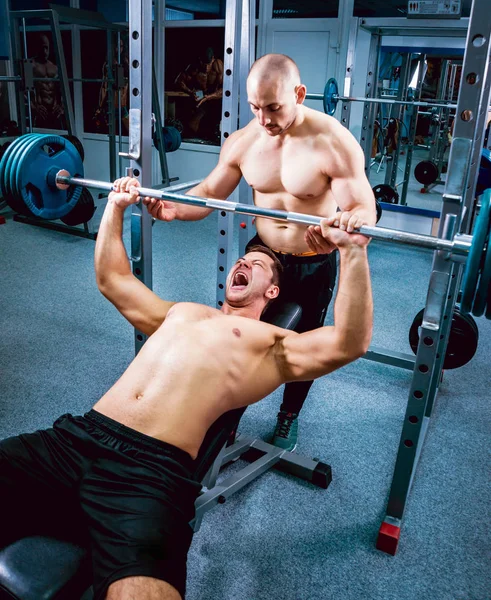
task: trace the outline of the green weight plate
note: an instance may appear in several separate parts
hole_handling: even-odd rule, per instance
[[[335,78],[330,78],[327,82],[324,89],[323,104],[325,113],[331,116],[335,113],[337,107],[339,94],[337,82]]]
[[[4,154],[0,163],[0,171],[1,175],[0,180],[0,188],[4,196],[9,194],[8,186],[7,169],[7,165],[10,157],[15,150],[24,140],[24,136],[22,136],[13,141],[7,149]]]
[[[27,208],[20,197],[12,187],[11,182],[12,182],[11,175],[16,168],[16,158],[18,154],[37,134],[29,134],[18,138],[15,143],[15,147],[9,153],[7,159],[3,176],[7,200],[12,209],[17,212],[24,215],[31,216],[32,214]]]
[[[9,161],[7,165],[7,169],[6,178],[7,186],[11,194],[17,197],[18,195],[18,191],[15,187],[15,181],[17,170],[17,160],[23,148],[30,144],[34,140],[38,138],[38,134],[29,134],[22,137],[21,141],[16,146],[15,150],[10,156]]]
[[[73,176],[83,176],[83,164],[79,152],[71,142],[60,136],[52,135],[45,135],[33,141],[21,150],[18,162],[16,185],[25,203],[35,216],[44,219],[58,219],[68,214],[76,204],[81,196],[82,190],[81,186],[72,186],[67,190],[60,190],[49,184],[47,175],[52,170],[66,169]]]
[[[471,250],[468,255],[462,285],[461,313],[467,314],[471,312],[473,304],[480,272],[481,263],[486,240],[490,226],[490,214],[491,190],[487,190],[482,196],[481,208],[474,228]]]
[[[488,293],[491,283],[491,238],[488,234],[487,248],[482,266],[481,273],[473,305],[472,313],[476,318],[484,315],[488,301]]]

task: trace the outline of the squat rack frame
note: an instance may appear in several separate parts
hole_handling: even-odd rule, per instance
[[[463,268],[447,260],[444,252],[435,252],[418,350],[414,360],[399,358],[400,365],[389,357],[366,356],[374,360],[407,367],[412,363],[414,369],[386,515],[379,532],[376,548],[395,555],[399,539],[403,516],[428,427],[442,375],[443,360],[448,343],[451,318]],[[463,73],[458,103],[454,141],[450,152],[448,175],[443,198],[442,217],[438,237],[451,240],[455,233],[470,233],[477,168],[466,171],[469,164],[477,164],[484,131],[484,119],[489,102],[491,80],[489,66],[490,43],[489,32],[481,32],[481,24],[487,22],[486,0],[474,0],[469,26]],[[151,116],[148,99],[144,103],[145,93],[151,86],[151,6],[136,0],[130,0],[130,55],[131,71],[130,150],[133,172],[144,187],[150,187],[151,167],[149,159]],[[241,36],[241,51],[237,53],[232,42],[237,39],[236,20],[240,3],[227,0],[225,57],[224,100],[222,120],[222,142],[235,129],[238,113],[237,104],[241,88],[234,75],[239,73],[244,91],[246,73],[245,66],[251,58],[251,49],[247,45],[248,36]],[[151,288],[151,216],[136,205],[133,210],[131,233],[134,274]],[[278,459],[290,461],[289,454],[262,443],[265,455],[243,477],[239,474],[233,477],[233,482],[210,489],[201,498],[205,501],[206,494],[212,494],[207,507],[222,501],[229,495],[272,466]],[[219,214],[219,267],[218,290],[222,292],[233,243],[232,218]],[[366,84],[367,94],[373,90],[376,79],[376,60],[382,31],[378,30],[371,45],[371,66]],[[313,462],[293,454],[292,473],[299,476],[299,470],[311,472],[305,479],[315,482],[312,471]],[[371,138],[368,114],[371,105],[366,103],[364,150],[370,154]],[[146,339],[142,332],[136,332],[136,346],[137,352]],[[465,75],[475,73],[483,86],[473,85]],[[457,36],[461,35],[464,19],[451,29]],[[216,466],[208,479],[214,485],[219,471]],[[244,0],[242,16],[247,20],[248,2]],[[465,121],[469,109],[475,118]],[[236,452],[237,442],[234,449],[226,452],[227,456]],[[253,440],[245,445],[251,449],[254,445]],[[319,467],[329,467],[319,462],[313,472]],[[324,474],[330,477],[330,470]],[[216,464],[221,464],[222,456]],[[198,522],[202,515],[199,511]]]

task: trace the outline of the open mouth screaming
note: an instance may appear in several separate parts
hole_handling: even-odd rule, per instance
[[[249,279],[247,275],[243,272],[239,270],[234,274],[231,285],[231,288],[237,290],[241,290],[245,289],[248,285],[249,283]]]

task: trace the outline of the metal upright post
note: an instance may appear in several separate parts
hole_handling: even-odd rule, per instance
[[[129,0],[129,37],[130,59],[130,83],[129,88],[130,102],[129,125],[129,152],[127,156],[131,159],[132,174],[138,179],[143,187],[152,187],[152,131],[152,3],[139,0]],[[133,274],[148,287],[152,289],[152,219],[147,210],[143,210],[142,204],[133,205],[131,220],[131,250]],[[135,349],[137,354],[146,340],[146,336],[135,329]]]
[[[255,58],[255,0],[243,0],[242,5],[242,16],[240,42],[239,97],[240,95],[239,113],[239,128],[245,127],[249,122],[251,118],[251,112],[249,108],[246,83],[249,71]],[[241,220],[239,231],[239,255],[242,256],[245,252],[246,245],[251,237],[252,225],[252,217],[248,216],[244,216]],[[252,190],[243,177],[239,185],[239,202],[253,204]]]
[[[76,135],[75,120],[68,76],[60,28],[60,24],[57,12],[54,10],[50,10],[50,23],[52,32],[54,49],[57,65],[59,82],[61,90],[63,104],[68,134],[72,135]]]
[[[23,54],[22,52],[20,40],[20,19],[14,15],[11,19],[11,40],[13,53],[12,58],[12,76],[20,76],[22,75],[20,66]],[[19,114],[19,119],[18,123],[22,134],[26,134],[26,99],[22,85],[17,85],[16,89],[17,95],[17,103]],[[28,59],[27,54],[24,59]]]
[[[114,90],[114,84],[115,76],[113,66],[113,31],[108,28],[106,37],[107,41],[107,81],[106,102],[107,102],[109,149],[109,156],[110,178],[113,182],[116,178],[116,146],[115,123]]]
[[[407,204],[406,200],[410,177],[411,177],[411,171],[412,157],[414,149],[414,145],[418,116],[418,107],[413,105],[411,109],[412,111],[408,135],[408,147],[404,175],[404,181],[402,193],[400,197],[400,204],[405,205]],[[421,53],[419,60],[419,70],[418,75],[417,88],[414,100],[417,101],[420,99],[421,91],[424,75],[425,55]]]
[[[399,135],[397,145],[392,156],[392,160],[387,162],[387,168],[385,178],[385,183],[396,189],[397,187],[397,175],[399,158],[401,147],[401,136],[399,131]],[[402,66],[399,81],[399,86],[397,94],[397,100],[402,100],[406,97],[409,80],[411,55],[409,52],[405,58]],[[404,105],[395,105],[391,105],[390,118],[394,118],[399,123],[403,122],[402,121],[404,110]]]
[[[240,10],[242,2],[238,0],[227,0],[226,7],[225,30],[224,63],[223,95],[222,104],[221,137],[222,145],[232,132],[237,129],[239,104],[238,100],[240,60],[239,46],[237,42],[237,29],[240,25],[237,15],[241,15]],[[233,214],[223,211],[218,211],[218,244],[217,267],[217,305],[222,307],[225,296],[226,277],[232,263],[233,237]],[[237,195],[237,190],[233,196]]]
[[[377,109],[377,103],[364,103],[362,130],[360,143],[365,154],[365,172],[369,175],[371,160],[371,155],[374,123]],[[372,33],[370,45],[365,94],[367,98],[375,97],[377,92],[378,72],[378,64],[381,36],[377,33]]]
[[[427,430],[442,373],[442,367],[448,343],[452,315],[462,267],[447,260],[443,252],[435,252],[415,365],[386,514],[378,535],[377,548],[395,555],[400,535],[402,520]],[[454,138],[450,152],[448,174],[443,196],[442,213],[438,237],[448,239],[458,232],[466,233],[468,229],[463,219],[470,210],[472,199],[469,193],[475,186],[476,172],[467,170],[481,140],[483,124],[480,114],[481,108],[489,106],[489,62],[491,47],[489,32],[483,25],[488,22],[489,8],[486,0],[475,0],[472,6],[458,103]],[[482,87],[475,84],[482,81]]]
[[[345,75],[344,82],[344,95],[349,97],[354,95],[353,89],[354,87],[354,72],[355,58],[356,44],[358,33],[359,23],[359,19],[352,17],[350,23],[350,29],[348,39],[348,44]],[[341,124],[348,129],[350,124],[351,107],[352,103],[350,102],[342,102],[341,111]]]

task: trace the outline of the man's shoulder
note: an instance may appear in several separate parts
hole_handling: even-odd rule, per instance
[[[342,154],[351,152],[359,146],[357,141],[349,130],[341,124],[338,120],[331,116],[311,109],[308,114],[309,127],[315,134],[316,140],[320,146],[330,150],[336,150]]]

